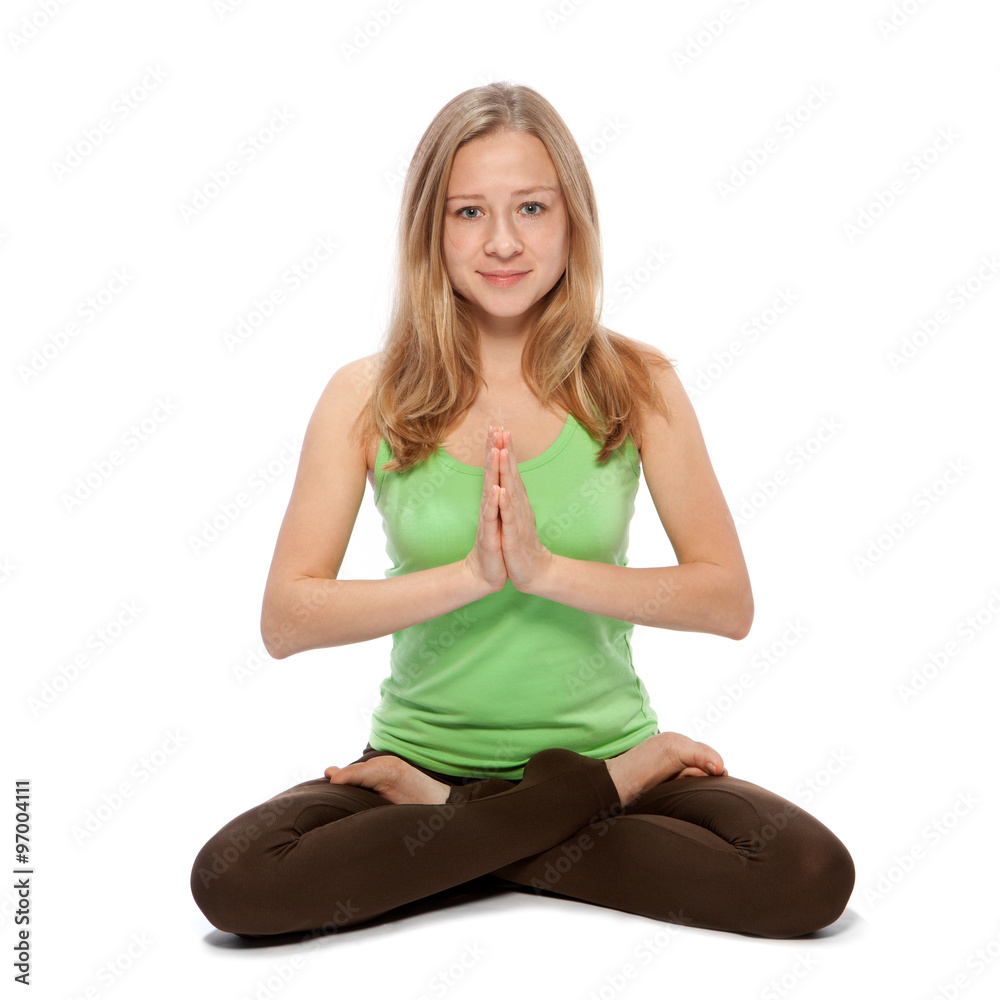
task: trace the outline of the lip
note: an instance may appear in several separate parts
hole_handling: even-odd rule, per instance
[[[518,283],[523,278],[531,271],[499,271],[497,272],[478,272],[489,282],[497,287],[508,287]]]

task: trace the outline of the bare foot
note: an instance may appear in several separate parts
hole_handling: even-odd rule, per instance
[[[667,732],[654,735],[628,751],[605,761],[623,806],[627,805],[652,787],[663,782],[687,776],[723,776],[728,774],[721,757],[713,748],[677,733]]]
[[[451,793],[451,786],[430,777],[400,758],[392,755],[384,755],[361,762],[353,763],[342,768],[335,766],[328,767],[324,773],[332,783],[357,785],[368,788],[387,798],[394,804],[444,804]]]

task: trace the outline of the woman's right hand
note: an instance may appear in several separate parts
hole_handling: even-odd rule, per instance
[[[490,424],[487,435],[482,494],[476,538],[474,545],[465,561],[475,579],[490,588],[490,593],[502,590],[508,577],[501,546],[501,523],[499,511],[499,448],[493,445],[495,428]]]

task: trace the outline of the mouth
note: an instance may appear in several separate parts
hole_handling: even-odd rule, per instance
[[[530,271],[514,271],[479,272],[486,280],[495,286],[500,287],[507,287],[516,284],[527,275]]]

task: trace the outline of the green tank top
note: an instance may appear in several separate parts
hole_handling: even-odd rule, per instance
[[[621,754],[659,731],[645,686],[634,670],[630,640],[635,625],[518,591],[509,579],[502,589],[441,616],[393,633],[389,675],[380,685],[381,700],[373,712],[369,742],[374,749],[391,751],[431,770],[451,775],[521,779],[527,759],[542,749],[560,747],[600,760]],[[628,532],[639,482],[638,452],[630,436],[603,466],[595,461],[601,446],[570,413],[559,436],[543,454],[518,464],[542,543],[553,553],[575,559],[627,565]],[[382,467],[392,453],[384,437],[380,442],[374,474],[374,502],[382,517],[390,577],[463,560],[474,545],[483,486],[483,469],[459,462],[440,447],[427,459],[404,472],[385,472]]]

